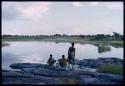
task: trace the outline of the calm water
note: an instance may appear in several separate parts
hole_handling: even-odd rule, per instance
[[[67,58],[68,54],[67,56],[68,48],[72,45],[69,43],[63,43],[47,42],[35,42],[37,41],[31,42],[32,41],[28,42],[7,42],[10,43],[10,46],[2,47],[2,68],[5,69],[10,69],[9,66],[9,65],[13,63],[24,62],[39,63],[43,63],[45,64],[48,59],[50,54],[53,54],[53,56],[56,60],[60,58],[64,54]],[[111,51],[102,53],[98,53],[98,47],[95,46],[90,44],[75,44],[76,52],[76,58],[80,60],[90,58],[107,57],[107,58],[110,57],[115,57],[123,59],[123,48],[117,48],[110,46],[111,47]]]

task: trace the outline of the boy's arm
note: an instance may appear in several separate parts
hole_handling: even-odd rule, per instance
[[[47,64],[49,64],[49,60],[48,59]]]
[[[68,56],[70,53],[70,47],[68,50]]]

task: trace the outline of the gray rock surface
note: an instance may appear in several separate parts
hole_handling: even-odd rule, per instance
[[[81,67],[84,67],[82,68],[77,67],[74,69],[67,69],[52,67],[48,67],[48,66],[44,64],[34,63],[15,63],[9,66],[14,69],[12,70],[2,70],[2,83],[5,84],[88,84],[86,85],[91,84],[122,84],[123,82],[123,75],[110,74],[104,73],[99,73],[94,70],[94,69],[89,68],[85,68],[85,65]],[[101,58],[95,60],[91,59],[83,60],[76,63],[82,64],[80,63],[81,61],[83,65],[84,64],[85,64],[91,67],[92,64],[92,68],[93,68],[93,64],[96,68],[97,66],[97,65],[109,62],[114,63],[118,63],[118,65],[122,65],[120,64],[124,62],[123,61],[119,59],[112,58],[108,59],[103,58],[99,59]],[[15,69],[19,69],[21,71],[16,71]],[[101,61],[99,62],[97,64],[97,61]],[[91,63],[88,63],[89,62]]]
[[[49,72],[45,70],[43,73],[44,68],[43,70],[43,68],[39,68],[36,72],[35,69],[33,73],[29,73],[21,71],[14,71],[12,70],[2,71],[2,83],[5,84],[41,84],[39,83],[44,84],[103,84],[101,83],[106,84],[104,83],[111,84],[121,84],[123,81],[123,77],[124,76],[120,75],[107,74],[94,72],[80,71],[76,70],[72,71],[59,71],[51,70],[52,73]]]

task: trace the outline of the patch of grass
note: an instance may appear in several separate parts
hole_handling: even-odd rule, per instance
[[[123,41],[112,41],[110,44],[115,47],[123,47]]]
[[[79,82],[75,79],[69,78],[65,78],[55,77],[54,80],[57,81],[58,84],[78,84]]]
[[[2,46],[8,46],[10,44],[2,42]]]
[[[112,50],[111,49],[108,45],[99,45],[98,48],[98,52],[101,53],[108,51]]]
[[[78,84],[78,81],[74,79],[66,79],[65,82],[67,84]]]
[[[118,74],[123,74],[123,67],[114,65],[112,64],[105,64],[103,65],[98,68],[97,69],[98,72],[105,73]]]

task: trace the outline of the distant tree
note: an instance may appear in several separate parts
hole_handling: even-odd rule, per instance
[[[113,32],[113,34],[114,38],[119,40],[123,40],[123,36],[116,32]]]
[[[85,35],[79,35],[79,37],[84,38],[85,38]]]
[[[55,36],[62,36],[60,34],[56,34]]]
[[[63,35],[64,37],[68,37],[68,35],[64,34]]]
[[[105,39],[105,35],[103,34],[99,34],[95,35],[94,39],[95,37],[95,40],[101,40]]]
[[[119,37],[121,35],[119,33],[115,32],[113,32],[113,34],[115,37]]]

